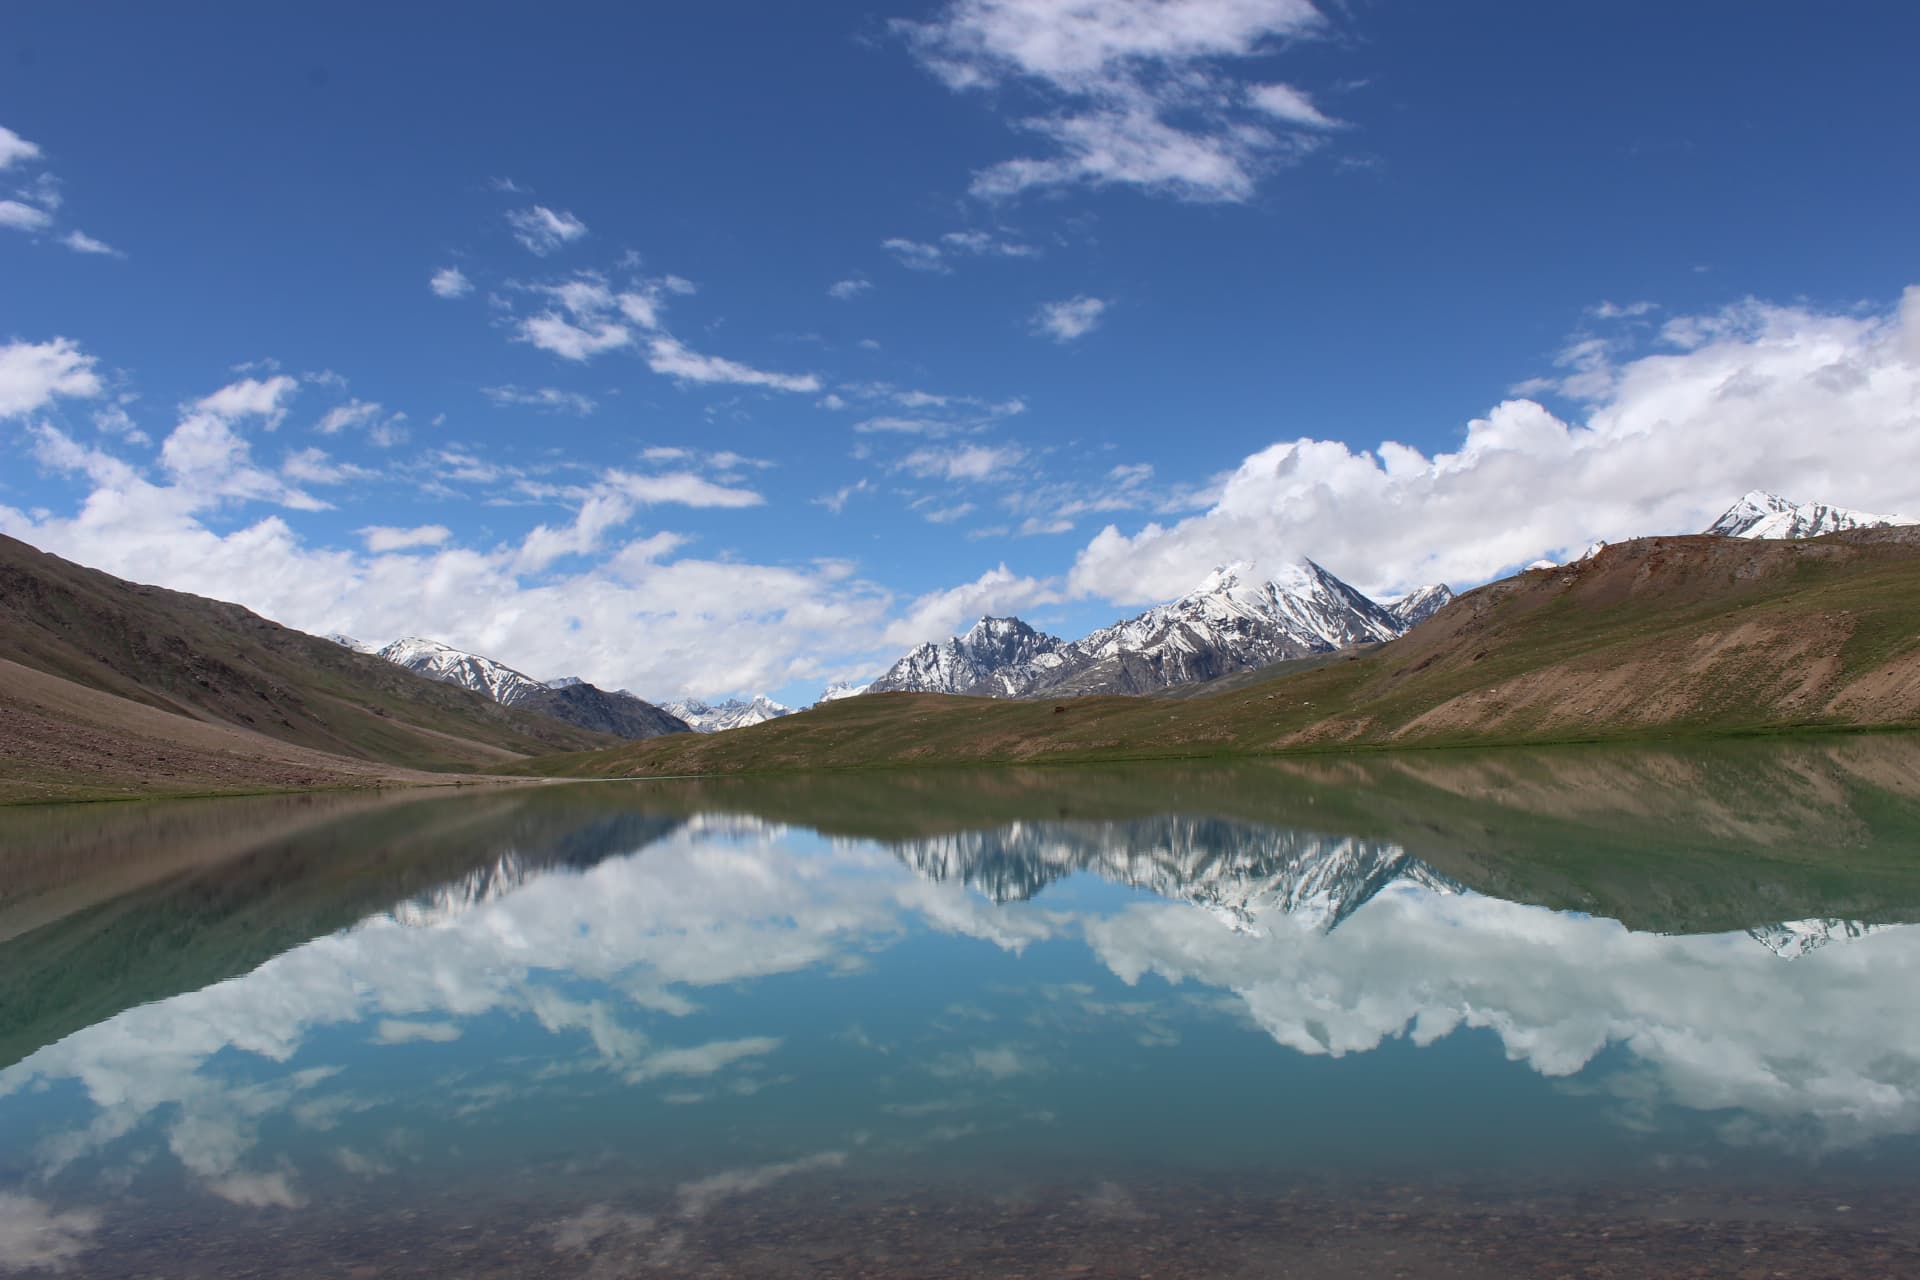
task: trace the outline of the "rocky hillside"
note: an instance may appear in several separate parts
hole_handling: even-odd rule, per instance
[[[373,656],[276,624],[237,605],[133,583],[50,556],[12,538],[0,537],[0,657],[80,687],[170,714],[352,759],[431,769],[472,769],[527,755],[607,744],[611,739],[535,713],[507,708],[475,693],[421,677]],[[48,694],[46,714],[57,723],[71,697]]]

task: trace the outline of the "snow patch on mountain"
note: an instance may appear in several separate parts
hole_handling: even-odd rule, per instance
[[[378,651],[379,656],[424,676],[480,692],[503,705],[511,706],[547,688],[543,683],[493,659],[459,650],[438,642],[417,637],[407,637],[393,642]]]
[[[1444,583],[1421,587],[1404,595],[1383,601],[1381,605],[1403,629],[1409,629],[1431,616],[1453,600],[1455,595]]]
[[[894,843],[895,855],[929,880],[964,883],[997,902],[1029,899],[1060,878],[1083,872],[1200,907],[1234,931],[1265,935],[1284,918],[1293,927],[1330,932],[1389,886],[1401,885],[1449,895],[1462,889],[1394,843],[1268,827],[1211,818],[1169,815],[1128,822],[1092,823],[1031,822]]]
[[[711,733],[758,724],[794,713],[795,709],[757,694],[752,700],[730,699],[714,705],[695,698],[662,704],[663,709],[683,720],[697,732]]]
[[[1889,926],[1869,924],[1846,919],[1807,919],[1757,927],[1747,930],[1748,935],[1782,958],[1793,960],[1837,942],[1842,943],[1856,941]]]
[[[874,681],[842,681],[829,684],[818,699],[816,705],[862,695],[869,691]]]
[[[1260,667],[1282,660],[1394,639],[1412,624],[1308,560],[1282,565],[1269,577],[1245,561],[1219,567],[1187,595],[1069,643],[1037,631],[1018,618],[984,618],[964,635],[941,644],[924,644],[903,658],[871,686],[872,691],[944,692],[997,697],[1073,696],[1102,692],[1138,694]],[[1453,598],[1447,587],[1434,585],[1402,598],[1414,622]]]
[[[1920,519],[1895,515],[1880,515],[1817,503],[1798,503],[1765,491],[1753,490],[1740,499],[1703,532],[1713,535],[1753,539],[1792,539],[1809,538],[1849,529],[1878,528],[1920,524]]]
[[[1039,672],[1059,666],[1069,646],[1058,638],[1038,631],[1018,618],[985,618],[961,635],[940,644],[925,643],[903,657],[868,687],[868,692],[900,692],[981,693],[993,696],[1016,696],[1035,680]]]
[[[377,648],[341,633],[327,633],[322,638],[353,651],[365,654],[377,654]]]

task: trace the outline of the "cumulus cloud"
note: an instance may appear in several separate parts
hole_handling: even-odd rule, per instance
[[[884,639],[899,649],[955,636],[983,616],[1006,616],[1041,605],[1060,602],[1061,596],[1057,584],[1014,573],[1003,563],[969,583],[925,594],[915,599],[902,616],[887,628]]]
[[[1062,343],[1073,341],[1093,331],[1099,324],[1110,304],[1102,299],[1085,295],[1042,305],[1036,312],[1033,321],[1036,331]]]
[[[1004,161],[974,175],[974,194],[998,198],[1048,186],[1124,184],[1196,201],[1238,201],[1250,197],[1262,172],[1314,148],[1334,122],[1315,110],[1304,93],[1284,84],[1243,85],[1233,77],[1234,64],[1271,51],[1285,40],[1313,36],[1324,24],[1311,0],[1100,0],[1036,4],[1021,0],[950,0],[933,20],[894,22],[924,65],[955,92],[1017,85],[1041,97],[1046,108],[1016,125],[1051,142],[1047,153]]]
[[[553,311],[522,319],[518,329],[520,340],[573,362],[584,362],[596,355],[629,346],[633,335],[626,326],[610,320],[593,321],[585,325],[576,324]]]
[[[458,267],[448,266],[435,271],[429,279],[429,288],[435,295],[444,299],[452,299],[461,297],[472,291],[473,286],[470,280]]]
[[[537,205],[507,213],[506,218],[517,240],[531,252],[539,256],[546,256],[565,245],[582,237],[587,233],[587,226],[569,212],[557,212],[545,206]]]
[[[758,461],[732,454],[702,455],[709,476],[681,467],[612,469],[586,485],[533,495],[568,505],[570,515],[486,547],[436,537],[439,526],[368,526],[365,551],[310,541],[283,514],[325,506],[298,485],[335,484],[369,474],[313,448],[290,454],[276,475],[255,463],[244,430],[283,410],[294,383],[246,378],[188,405],[161,447],[158,476],[40,423],[26,437],[40,464],[85,478],[89,491],[72,511],[31,513],[0,506],[0,530],[47,550],[134,580],[233,601],[315,634],[429,634],[535,672],[576,672],[608,687],[631,687],[659,696],[718,696],[813,678],[840,654],[875,641],[893,608],[893,598],[840,560],[778,565],[680,555],[688,538],[672,530],[630,527],[644,510],[668,506],[727,510],[759,505],[764,495],[726,477]],[[25,363],[32,378],[0,379],[23,413],[64,382],[68,393],[89,389],[90,358],[66,345],[46,369],[40,356]],[[447,448],[431,460],[446,483],[521,486],[525,478],[470,452]],[[228,504],[249,502],[281,508],[234,524]],[[571,554],[596,557],[554,573],[552,565]]]
[[[1542,558],[1563,559],[1594,540],[1699,530],[1741,493],[1757,488],[1870,510],[1920,510],[1920,289],[1914,286],[1890,311],[1868,315],[1748,302],[1705,315],[1674,318],[1663,326],[1660,351],[1632,356],[1610,341],[1584,347],[1566,371],[1535,385],[1567,397],[1581,412],[1563,418],[1532,399],[1509,400],[1470,424],[1456,448],[1430,454],[1392,441],[1361,451],[1337,441],[1307,438],[1275,443],[1240,462],[1205,512],[1169,525],[1153,523],[1129,534],[1110,524],[1082,550],[1069,577],[1073,590],[1127,604],[1162,599],[1189,589],[1216,563],[1249,558],[1266,562],[1307,554],[1371,592],[1391,593],[1434,581],[1471,585]]]
[[[826,291],[829,297],[841,301],[849,301],[872,289],[872,282],[862,277],[851,277],[837,281],[830,285]]]
[[[96,358],[83,352],[71,339],[57,338],[41,343],[14,341],[0,347],[0,420],[21,417],[40,411],[57,398],[92,398],[102,394],[102,383],[95,370]]]

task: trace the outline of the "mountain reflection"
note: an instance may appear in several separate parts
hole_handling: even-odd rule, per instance
[[[992,830],[957,833],[890,844],[902,861],[929,880],[966,884],[999,903],[1032,898],[1050,884],[1075,873],[1087,873],[1202,908],[1236,930],[1259,933],[1280,916],[1328,933],[1390,885],[1399,882],[1447,894],[1462,888],[1393,843],[1259,826],[1220,819],[1170,815],[1121,823],[1016,823]]]

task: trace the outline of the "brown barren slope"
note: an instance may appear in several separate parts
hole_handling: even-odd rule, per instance
[[[606,745],[616,740],[541,715],[504,708],[477,693],[419,677],[391,663],[273,623],[236,605],[128,582],[48,555],[14,539],[0,537],[0,659],[186,722],[143,718],[128,709],[126,741],[111,742],[116,712],[45,685],[27,686],[16,673],[11,680],[21,722],[0,728],[0,778],[64,777],[108,780],[113,773],[68,750],[68,765],[49,767],[35,744],[56,740],[63,715],[85,727],[92,750],[115,761],[127,784],[140,786],[177,772],[215,783],[230,775],[233,785],[274,785],[237,765],[207,763],[177,770],[153,744],[197,751],[208,739],[187,727],[192,722],[247,732],[246,744],[209,748],[222,757],[302,761],[293,769],[321,768],[318,756],[275,754],[261,740],[388,766],[444,771],[487,769],[530,755]],[[24,700],[35,700],[30,722]],[[327,770],[354,769],[338,761]]]
[[[1187,700],[1105,697],[1039,704],[929,695],[889,694],[847,699],[749,729],[530,762],[522,768],[550,775],[607,776],[954,763],[1091,760],[1397,746],[1481,745],[1845,728],[1920,727],[1920,528],[1847,533],[1809,541],[1746,541],[1703,536],[1648,538],[1610,546],[1590,561],[1513,576],[1464,595],[1406,636],[1369,654]]]

